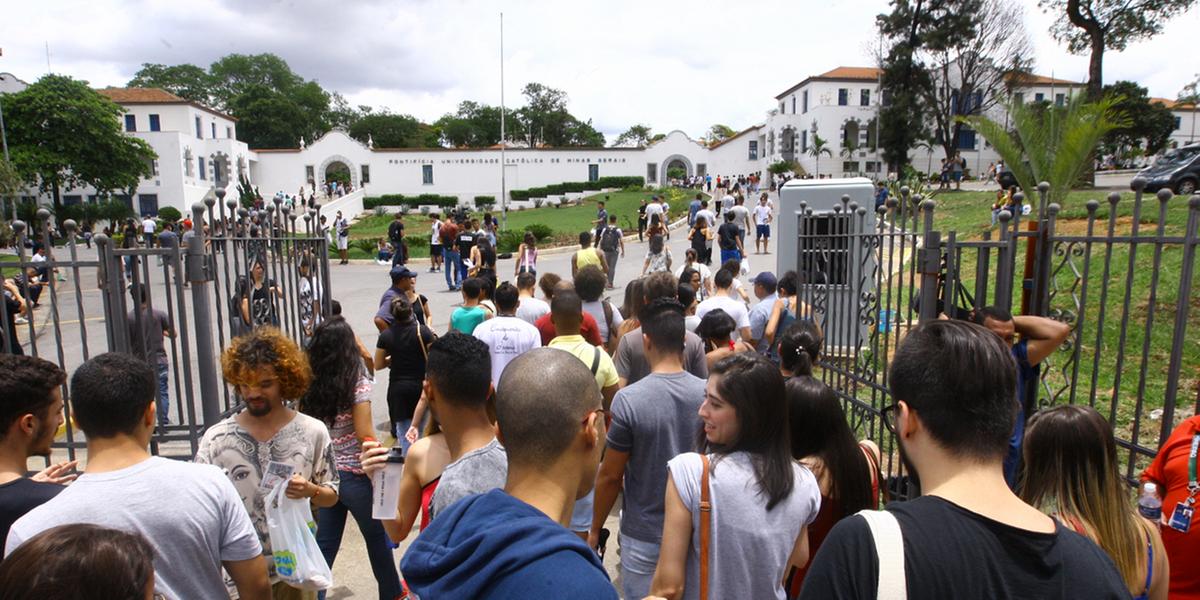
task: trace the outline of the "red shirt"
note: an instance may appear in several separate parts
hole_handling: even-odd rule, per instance
[[[589,343],[596,346],[602,346],[599,330],[596,320],[588,313],[584,312],[580,335]],[[557,335],[556,330],[551,320],[551,314],[547,313],[536,320],[535,325],[541,336],[543,346],[548,346],[551,340]]]
[[[1200,414],[1185,420],[1173,431],[1151,464],[1142,474],[1141,480],[1156,483],[1163,498],[1162,512],[1164,522],[1169,519],[1178,504],[1187,498],[1189,455],[1193,436],[1200,432]],[[1193,517],[1189,533],[1183,533],[1164,525],[1160,528],[1170,565],[1170,584],[1169,595],[1172,600],[1200,600],[1200,518]]]

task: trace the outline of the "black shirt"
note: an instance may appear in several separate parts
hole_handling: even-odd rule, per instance
[[[739,230],[736,224],[728,222],[723,224],[719,227],[717,232],[718,236],[719,246],[722,250],[733,250],[737,249],[737,240],[739,236]]]
[[[397,220],[391,223],[388,230],[389,240],[397,244],[403,241],[405,224]]]
[[[475,244],[475,238],[474,233],[464,230],[458,234],[457,240],[458,250],[463,259],[469,258],[471,249]]]
[[[0,540],[6,539],[12,524],[31,510],[50,500],[64,489],[62,485],[34,481],[23,477],[0,485]]]
[[[425,375],[427,350],[423,351],[418,344],[417,332],[420,328],[421,340],[427,348],[436,338],[432,331],[413,320],[406,323],[393,323],[381,333],[377,341],[377,348],[384,349],[390,357],[389,382],[405,379],[421,381]]]
[[[1056,533],[1041,533],[1020,529],[979,515],[938,497],[926,496],[907,502],[894,502],[887,507],[897,519],[903,533],[907,591],[909,599],[1127,599],[1131,596],[1110,558],[1090,540],[1059,525]],[[854,516],[841,520],[831,531],[812,560],[800,596],[801,600],[832,599],[876,599],[879,561],[870,529],[863,518]]]

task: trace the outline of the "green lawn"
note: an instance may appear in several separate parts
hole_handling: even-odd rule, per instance
[[[597,209],[597,202],[606,199],[606,207],[609,213],[618,217],[618,225],[630,233],[636,231],[638,207],[642,199],[648,200],[653,194],[660,193],[666,194],[673,215],[683,214],[695,193],[672,189],[660,191],[619,191],[585,197],[581,205],[557,208],[547,207],[517,211],[509,211],[506,225],[509,230],[521,231],[533,224],[541,224],[549,227],[554,233],[552,241],[541,243],[554,245],[574,243],[579,232],[592,229]],[[357,220],[351,228],[351,240],[384,238],[387,234],[387,229],[394,215],[373,215]],[[417,212],[411,212],[404,218],[410,238],[420,231],[421,237],[426,238],[429,227],[429,218]],[[410,243],[410,257],[428,257],[428,246]],[[369,255],[359,249],[351,248],[351,258],[374,258],[374,251]],[[474,217],[481,217],[483,213],[474,213]]]

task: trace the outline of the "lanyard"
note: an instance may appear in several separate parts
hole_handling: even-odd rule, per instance
[[[1200,483],[1197,478],[1197,455],[1200,448],[1200,432],[1193,435],[1189,456],[1188,469],[1189,480],[1188,485],[1189,496],[1194,497],[1200,490]]]

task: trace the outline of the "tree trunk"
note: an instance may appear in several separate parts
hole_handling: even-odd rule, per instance
[[[1091,46],[1089,64],[1089,78],[1087,86],[1087,98],[1089,102],[1095,102],[1101,99],[1103,82],[1102,75],[1102,67],[1105,42],[1103,32],[1097,29],[1093,31],[1089,31],[1089,35],[1091,40]]]
[[[52,189],[52,198],[53,208],[55,215],[60,214],[61,204],[60,189],[59,185],[57,181],[55,181],[55,184]]]

